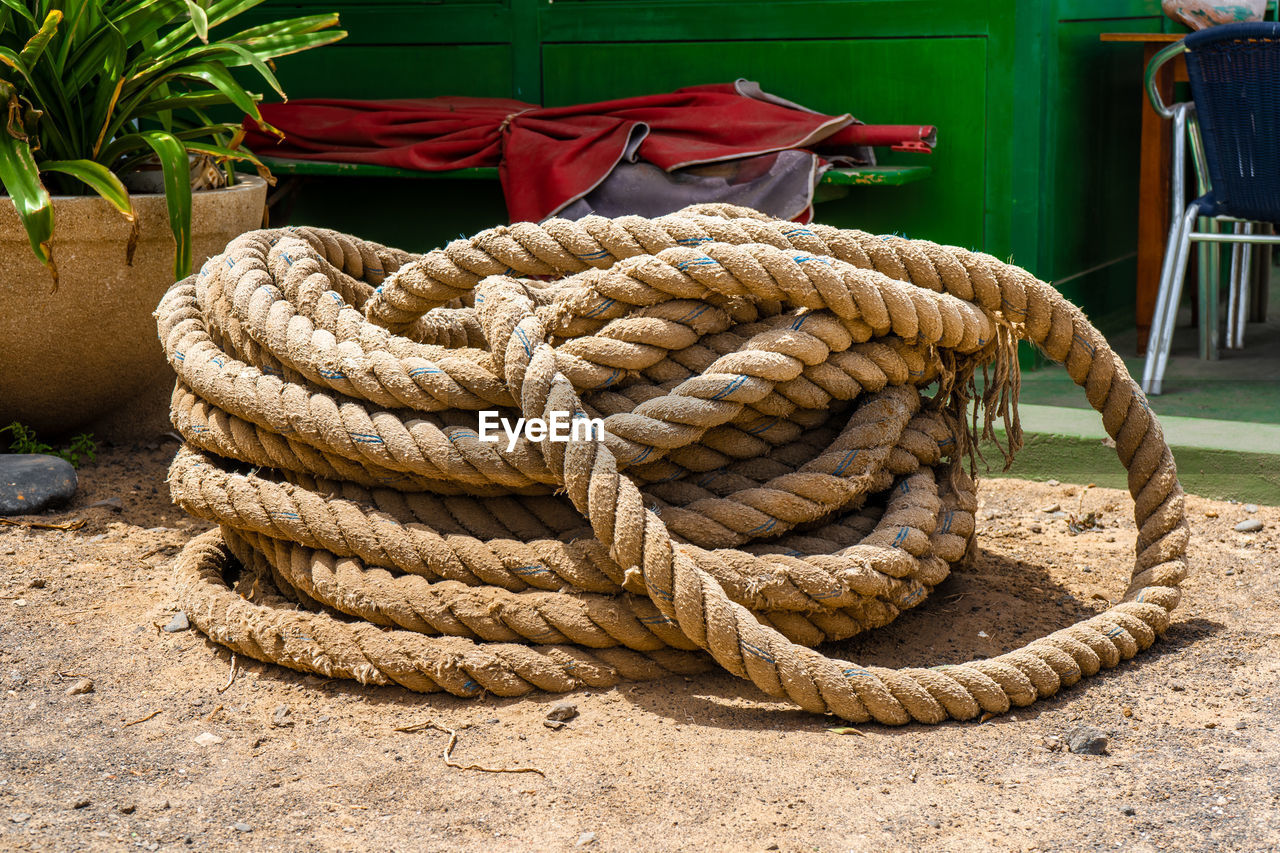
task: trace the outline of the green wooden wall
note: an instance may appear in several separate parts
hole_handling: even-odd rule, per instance
[[[927,181],[899,188],[867,187],[817,207],[820,221],[983,249],[1057,283],[1105,329],[1132,323],[1141,63],[1141,46],[1099,43],[1103,31],[1159,31],[1165,25],[1157,0],[757,0],[385,0],[381,2],[267,1],[255,18],[337,10],[351,36],[342,44],[279,61],[280,77],[290,95],[374,98],[445,95],[505,96],[551,105],[615,98],[743,77],[759,81],[767,90],[825,112],[848,112],[870,123],[927,123],[939,126],[939,145],[934,155],[885,152],[884,162],[929,163],[935,172]],[[505,218],[497,183],[337,179],[311,183],[301,195],[293,218],[350,230],[413,249],[424,249]]]

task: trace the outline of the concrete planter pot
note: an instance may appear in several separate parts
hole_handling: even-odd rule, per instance
[[[130,226],[106,201],[96,197],[55,197],[53,251],[61,279],[55,293],[49,272],[36,260],[13,206],[7,199],[0,200],[0,427],[16,419],[49,436],[85,431],[110,440],[149,437],[168,428],[168,404],[174,378],[159,344],[152,312],[173,281],[174,244],[163,194],[133,194],[133,202],[140,221],[140,238],[131,267],[124,262]],[[193,193],[193,257],[196,270],[237,236],[261,225],[267,187],[262,178],[242,176],[236,186]]]

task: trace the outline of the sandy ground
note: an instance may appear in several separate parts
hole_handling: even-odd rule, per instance
[[[1171,631],[1153,651],[1032,707],[986,722],[897,728],[861,726],[861,734],[833,734],[838,721],[787,709],[724,673],[559,696],[472,701],[329,681],[243,660],[229,688],[230,656],[195,632],[160,632],[174,613],[170,570],[179,546],[204,527],[170,506],[162,479],[175,444],[113,448],[81,472],[82,489],[72,506],[30,520],[87,522],[75,531],[0,527],[0,850],[756,850],[760,851],[1007,850],[1280,850],[1280,509],[1189,499],[1195,570]],[[999,653],[1104,607],[1122,591],[1135,535],[1127,496],[1117,491],[1011,480],[983,481],[979,560],[887,629],[829,648],[829,653],[880,665],[934,664]],[[544,775],[453,769],[441,760],[448,736],[439,730],[395,731],[428,720],[459,732],[455,756],[462,764],[538,768]],[[1110,755],[1077,755],[1060,748],[1059,739],[1085,723],[1110,733]],[[1041,508],[1099,513],[1103,527],[1070,536],[1065,518]],[[576,704],[580,716],[558,731],[542,725],[549,707],[565,698]],[[1240,535],[1232,527],[1247,517],[1264,521],[1263,533]],[[67,690],[87,676],[93,692],[68,696]],[[221,740],[206,747],[195,740],[206,732]],[[117,497],[122,509],[88,505]]]

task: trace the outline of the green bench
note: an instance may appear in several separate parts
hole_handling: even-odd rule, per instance
[[[301,178],[322,177],[344,177],[448,180],[498,180],[498,167],[479,167],[431,172],[376,165],[261,157],[262,161],[279,177]],[[906,166],[873,166],[829,170],[823,174],[814,198],[815,204],[844,197],[852,186],[900,186],[922,180],[932,174],[932,167],[923,165]],[[287,185],[277,188],[268,203],[273,206],[287,199],[291,188]]]

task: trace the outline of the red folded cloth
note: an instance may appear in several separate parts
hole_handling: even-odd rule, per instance
[[[644,160],[664,170],[816,145],[842,129],[858,126],[850,115],[826,116],[764,94],[742,81],[738,83],[685,88],[672,93],[546,109],[514,100],[453,97],[426,99],[367,101],[315,99],[262,106],[263,119],[284,133],[283,141],[246,123],[246,144],[257,153],[274,157],[374,164],[431,171],[498,165],[511,221],[544,219],[594,189],[622,160]],[[845,135],[841,144],[865,144]]]

